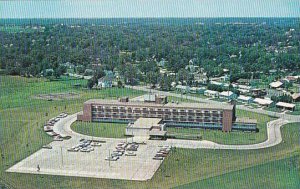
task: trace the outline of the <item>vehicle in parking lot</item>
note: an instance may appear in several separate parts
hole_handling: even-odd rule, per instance
[[[163,160],[163,157],[155,157],[152,159],[157,160]]]
[[[120,158],[117,156],[113,157],[111,156],[107,157],[106,156],[105,160],[112,161],[116,161]]]
[[[136,156],[136,153],[135,153],[131,151],[127,152],[126,151],[125,156]]]
[[[48,145],[44,145],[43,147],[42,145],[42,148],[47,149],[52,149],[52,146]]]

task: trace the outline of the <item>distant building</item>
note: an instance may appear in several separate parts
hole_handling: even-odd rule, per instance
[[[240,84],[245,85],[249,85],[250,83],[250,79],[241,79],[243,78],[239,79],[238,78],[237,83]]]
[[[218,91],[206,90],[204,91],[204,95],[212,98],[218,98],[219,96],[219,92]]]
[[[168,61],[167,61],[163,58],[162,57],[161,61],[160,61],[156,64],[160,67],[165,67],[165,66]]]
[[[299,79],[297,78],[300,78],[300,76],[287,76],[285,79],[289,82],[295,82]]]
[[[234,99],[238,96],[237,95],[230,91],[224,91],[220,93],[219,92],[219,97],[222,98],[223,98],[230,100]]]
[[[294,93],[292,96],[294,102],[299,102],[300,100],[300,93]]]
[[[269,106],[274,102],[272,100],[259,98],[255,98],[254,101],[256,103],[262,106]]]
[[[108,75],[103,77],[99,79],[98,80],[98,87],[105,88],[111,88],[113,84],[113,81],[114,77],[110,75]]]
[[[142,132],[150,135],[155,126],[160,131],[162,131],[161,126],[163,123],[167,127],[201,128],[217,129],[225,131],[230,131],[236,129],[255,131],[257,126],[251,122],[244,121],[242,122],[236,122],[235,109],[235,105],[221,104],[191,103],[164,103],[166,104],[156,103],[122,101],[103,99],[92,99],[84,102],[83,112],[77,115],[77,120],[80,121],[109,122],[136,123],[130,124],[127,128],[128,130],[127,135],[131,132],[138,132],[137,129],[141,129],[144,131]],[[159,118],[157,119],[144,120],[138,118]]]
[[[254,99],[253,98],[248,96],[240,95],[237,99],[237,101],[250,104],[251,103],[252,103]]]
[[[204,87],[191,87],[190,89],[190,93],[195,94],[204,94],[204,91],[207,89]]]
[[[270,88],[276,89],[281,87],[283,84],[282,82],[278,81],[274,82],[273,82],[269,84]]]
[[[266,95],[267,93],[265,89],[251,89],[250,92],[252,96],[257,98],[258,97],[262,97]]]
[[[270,74],[274,74],[278,72],[277,71],[276,69],[273,69],[269,70],[269,72]]]
[[[176,88],[176,90],[184,93],[188,93],[190,91],[190,87],[188,86],[181,85],[177,85]]]
[[[278,102],[277,104],[276,102],[276,107],[281,108],[287,110],[289,110],[294,111],[295,109],[295,104],[288,103],[282,102]]]

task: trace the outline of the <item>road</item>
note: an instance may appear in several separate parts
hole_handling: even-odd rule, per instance
[[[180,148],[187,148],[196,149],[200,148],[205,149],[224,149],[245,150],[249,150],[266,148],[274,146],[281,143],[282,139],[281,134],[280,127],[290,122],[280,118],[267,123],[267,132],[268,138],[265,142],[255,144],[247,145],[227,145],[215,143],[211,141],[205,141],[207,140],[199,141],[190,140],[168,139],[165,141],[151,140],[147,140],[147,138],[134,137],[133,141],[139,142],[146,141],[147,144],[158,145],[167,145]],[[76,117],[78,113],[70,115],[55,124],[54,131],[62,135],[68,135],[73,138],[81,138],[102,140],[117,141],[124,141],[124,139],[103,138],[99,137],[94,137],[81,134],[77,133],[70,128],[71,124],[76,121]],[[128,138],[129,142],[133,139]]]
[[[287,120],[290,122],[300,122],[300,116],[291,115],[280,113],[268,111],[261,109],[251,109],[243,105],[236,105],[237,109],[239,109],[257,113],[261,114],[265,114],[271,116]],[[174,97],[187,99],[199,102],[206,103],[218,104],[222,102],[220,102],[193,96],[185,95],[178,94],[164,91],[160,91],[152,89],[151,88],[151,92],[167,96],[172,96]],[[150,92],[150,89],[149,89],[144,86],[130,86],[126,85],[125,87],[132,89],[139,90],[147,92]]]

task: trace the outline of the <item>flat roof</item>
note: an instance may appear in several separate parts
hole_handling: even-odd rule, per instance
[[[279,102],[275,105],[277,106],[289,108],[294,108],[295,106],[295,104],[287,103],[283,102]]]
[[[276,88],[281,86],[282,84],[283,86],[283,83],[279,81],[275,81],[277,82],[273,82],[269,84],[271,87]]]
[[[229,91],[224,91],[222,92],[218,95],[223,96],[224,96],[228,97],[234,94],[233,92]]]
[[[269,105],[273,103],[273,101],[272,100],[257,98],[255,98],[254,101],[255,102],[262,105]]]
[[[300,97],[300,93],[294,93],[292,96],[293,99],[295,100],[299,98]]]
[[[218,91],[208,90],[203,91],[206,93],[215,94],[219,94],[219,92]]]
[[[194,108],[203,109],[214,109],[231,110],[233,109],[233,105],[220,103],[216,104],[217,103],[196,103],[198,102],[190,103],[174,103],[160,104],[143,102],[139,101],[119,102],[118,100],[98,99],[91,99],[87,101],[83,104],[94,104],[109,105],[124,106],[129,105],[134,106],[138,106],[162,108]]]
[[[237,98],[240,100],[244,100],[247,101],[252,99],[252,97],[241,95]]]
[[[132,125],[131,127],[134,128],[143,128],[150,129],[154,126],[158,126],[159,124],[162,120],[161,118],[138,118]]]

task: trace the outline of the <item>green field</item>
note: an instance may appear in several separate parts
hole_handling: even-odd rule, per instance
[[[194,182],[174,188],[179,189],[193,189],[202,188],[211,189],[215,188],[219,186],[224,189],[239,189],[258,188],[262,188],[283,189],[281,188],[298,189],[300,186],[300,179],[299,170],[300,162],[299,164],[300,156],[292,156],[294,157],[287,158],[266,163],[241,170],[236,171],[219,176]],[[252,176],[253,180],[250,180]]]
[[[246,177],[244,184],[245,188],[272,188],[272,186],[291,186],[291,189],[296,184],[293,179],[299,177],[299,164],[292,166],[296,169],[290,172],[290,179],[270,179],[269,172],[265,173],[268,167],[279,175],[288,173],[286,171],[282,171],[272,168],[272,162],[279,162],[275,164],[279,167],[285,167],[284,163],[286,158],[291,158],[299,162],[300,149],[299,142],[299,124],[290,124],[282,128],[283,134],[284,142],[274,147],[266,149],[245,151],[225,150],[210,150],[200,149],[196,150],[186,149],[175,149],[166,159],[158,171],[151,180],[144,182],[102,179],[69,177],[61,176],[39,175],[12,173],[7,173],[4,171],[13,165],[41,148],[41,146],[49,143],[52,139],[43,132],[42,126],[44,122],[64,111],[70,113],[74,113],[82,110],[82,105],[85,100],[92,98],[106,98],[115,99],[121,96],[140,96],[142,92],[126,89],[112,88],[114,89],[92,91],[79,88],[74,88],[73,84],[79,82],[86,82],[83,80],[66,80],[51,82],[41,79],[16,77],[0,76],[0,151],[1,155],[0,160],[0,183],[4,181],[9,185],[15,188],[110,188],[163,188],[170,188],[185,184],[197,182],[206,186],[208,179],[213,179],[209,183],[215,183],[217,188],[223,188],[223,183],[229,182],[228,178],[234,179],[238,171],[244,171],[252,168],[258,172]],[[78,93],[80,97],[76,99],[51,101],[39,100],[31,97],[37,94],[64,92],[70,91]],[[238,111],[238,114],[250,115],[250,113]],[[270,119],[262,116],[261,119]]]
[[[71,125],[72,130],[79,133],[86,135],[98,137],[111,138],[125,138],[125,130],[127,126],[127,124],[117,123],[101,123],[91,122],[93,123],[85,122],[76,122]]]

